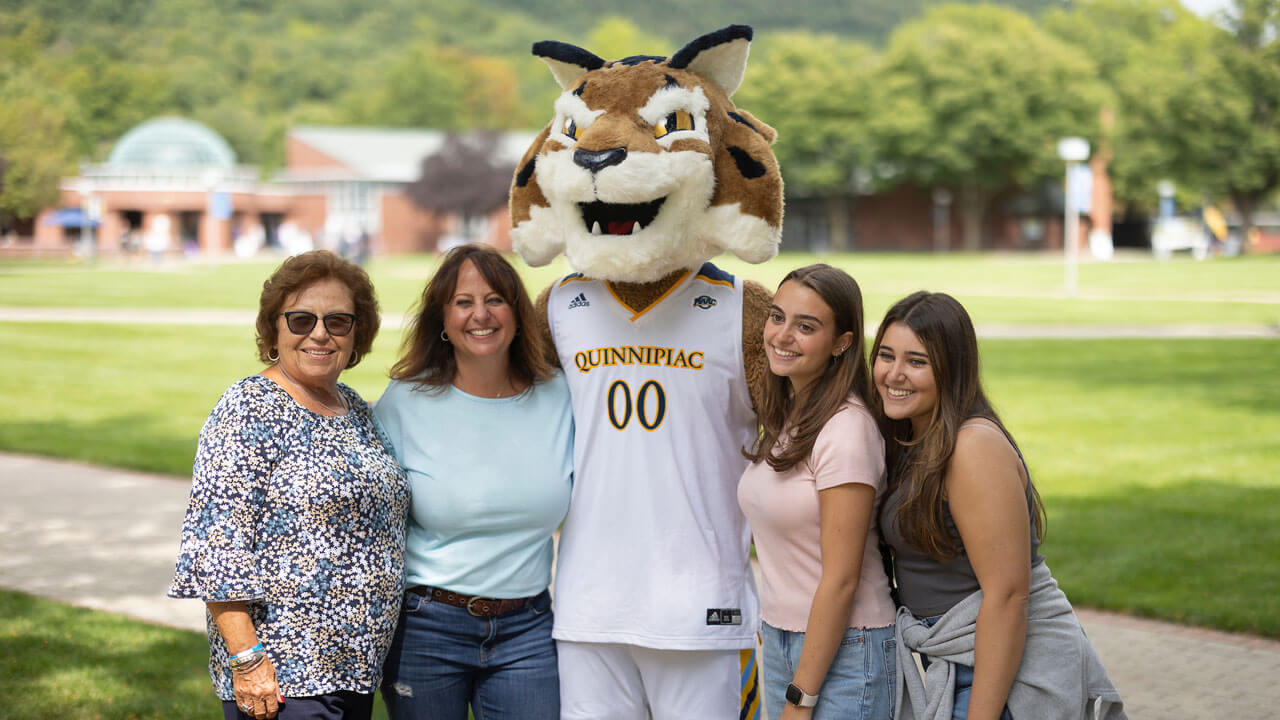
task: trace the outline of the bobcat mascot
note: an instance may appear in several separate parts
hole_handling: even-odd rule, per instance
[[[642,56],[607,62],[585,50],[555,41],[533,46],[563,89],[551,124],[541,132],[517,169],[511,192],[512,238],[517,251],[532,265],[545,264],[563,251],[576,271],[539,295],[538,312],[571,389],[575,421],[575,487],[559,545],[554,636],[558,641],[563,719],[758,718],[754,656],[759,604],[748,561],[749,532],[736,500],[736,485],[747,462],[740,451],[757,439],[753,401],[767,371],[761,336],[771,297],[762,286],[733,277],[707,261],[724,250],[757,264],[775,256],[781,231],[782,183],[770,145],[776,133],[729,100],[743,79],[752,29],[733,25],[695,40],[669,58]]]

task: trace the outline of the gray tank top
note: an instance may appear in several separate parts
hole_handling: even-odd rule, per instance
[[[959,555],[945,562],[939,562],[907,542],[900,532],[895,517],[902,504],[904,487],[899,486],[885,498],[881,508],[879,522],[885,541],[893,550],[893,566],[901,602],[918,618],[943,614],[960,601],[980,588],[976,576],[963,549]],[[1045,560],[1038,553],[1040,542],[1034,523],[1034,506],[1029,471],[1026,495],[1029,516],[1032,520],[1030,541],[1031,565],[1035,566]],[[959,541],[959,535],[948,507],[944,504],[944,518],[948,531]],[[1004,435],[1018,454],[1026,472],[1025,462],[1011,439]],[[997,430],[987,425],[975,424],[971,426]]]

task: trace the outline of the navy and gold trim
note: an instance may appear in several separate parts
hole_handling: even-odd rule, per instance
[[[740,651],[741,695],[741,700],[739,720],[760,720],[762,716],[759,680],[757,662],[757,653],[755,649],[745,649]]]
[[[735,287],[735,280],[734,276],[720,269],[710,262],[705,262],[696,273],[695,278],[710,283],[724,285],[731,288]]]
[[[562,287],[571,282],[579,281],[586,282],[590,282],[593,280],[580,273],[574,273],[565,277],[558,283],[557,287]]]

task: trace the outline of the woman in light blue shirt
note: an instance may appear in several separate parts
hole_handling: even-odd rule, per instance
[[[554,532],[567,512],[572,484],[572,418],[566,382],[548,363],[534,320],[534,308],[517,273],[501,255],[488,246],[468,245],[451,250],[425,289],[388,387],[374,409],[409,477],[413,495],[407,532],[405,563],[406,590],[399,623],[384,670],[383,695],[392,720],[428,718],[466,720],[469,705],[477,718],[559,718],[559,684],[549,596]]]

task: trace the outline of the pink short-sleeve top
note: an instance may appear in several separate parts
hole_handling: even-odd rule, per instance
[[[761,616],[764,621],[779,629],[802,632],[806,629],[811,603],[821,578],[820,516],[818,494],[821,490],[849,483],[864,483],[875,488],[877,503],[886,485],[884,441],[872,416],[860,400],[851,395],[821,430],[808,459],[779,474],[765,462],[752,463],[743,474],[738,487],[738,501],[751,526],[762,576]],[[878,545],[878,527],[873,513],[863,553],[860,575],[848,621],[848,627],[871,628],[892,625],[896,616]]]

